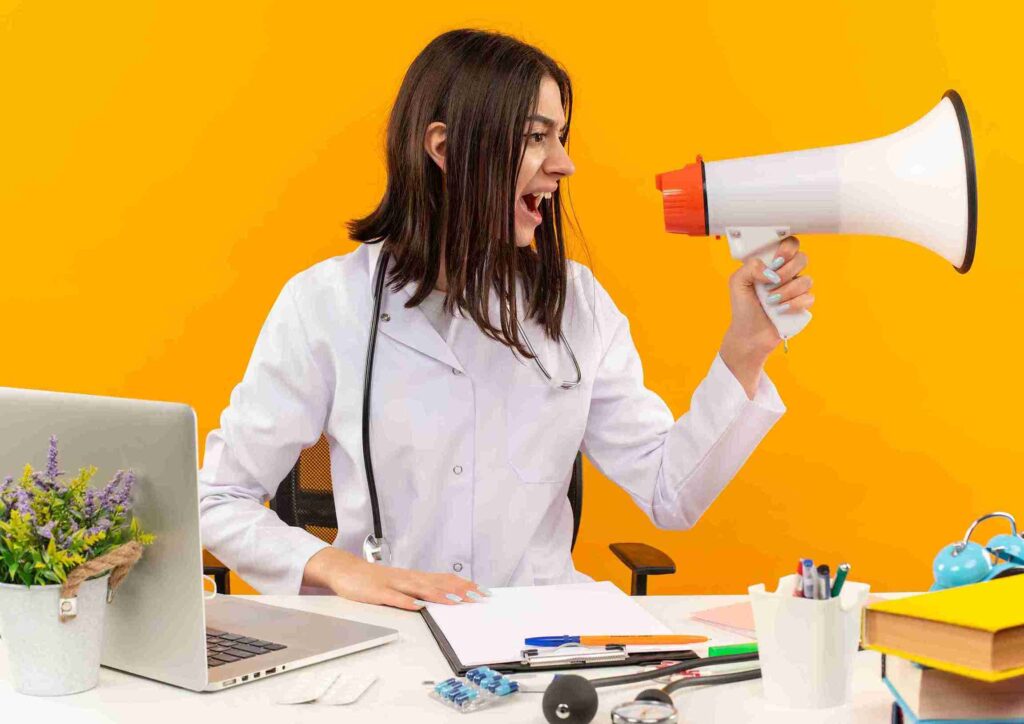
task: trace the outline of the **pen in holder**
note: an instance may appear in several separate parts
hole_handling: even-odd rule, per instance
[[[781,577],[776,592],[766,592],[764,583],[750,586],[749,591],[754,618],[765,696],[770,702],[792,708],[824,708],[842,705],[850,699],[855,655],[859,646],[861,617],[870,585],[847,581],[837,598],[818,600],[792,596],[797,575]]]

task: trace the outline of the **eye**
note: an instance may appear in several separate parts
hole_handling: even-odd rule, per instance
[[[546,133],[540,132],[534,132],[532,133],[526,134],[530,141],[538,144],[542,144],[546,139]]]

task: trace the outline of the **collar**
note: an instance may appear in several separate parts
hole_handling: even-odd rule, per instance
[[[396,292],[390,291],[385,283],[381,308],[382,318],[378,325],[378,330],[386,336],[400,343],[462,372],[466,372],[447,343],[442,339],[421,310],[417,307],[408,308],[404,305],[412,296],[409,285]],[[367,291],[372,308],[372,297],[378,260],[380,256],[382,243],[363,244],[366,253]]]

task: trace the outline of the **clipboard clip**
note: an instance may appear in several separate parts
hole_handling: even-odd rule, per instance
[[[542,668],[548,666],[578,665],[583,666],[593,663],[615,661],[626,661],[629,657],[623,645],[609,645],[601,649],[588,648],[575,643],[561,645],[549,651],[542,651],[536,648],[522,649],[520,664],[534,668]]]

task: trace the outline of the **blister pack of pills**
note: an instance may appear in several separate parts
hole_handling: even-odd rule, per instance
[[[520,690],[517,682],[487,667],[479,667],[468,671],[465,678],[450,678],[434,685],[430,693],[431,697],[458,711],[468,713],[488,707],[507,699]]]

